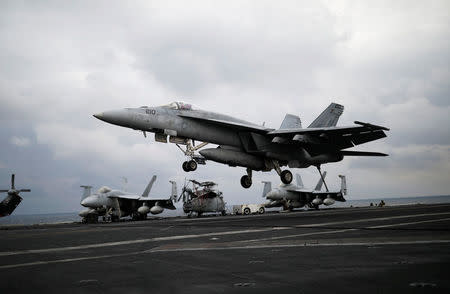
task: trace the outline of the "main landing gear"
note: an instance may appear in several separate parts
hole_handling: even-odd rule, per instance
[[[293,181],[293,177],[292,173],[288,170],[284,170],[282,171],[277,161],[273,161],[273,164],[274,168],[277,172],[280,177],[281,181],[285,184],[289,184]],[[252,170],[249,168],[247,168],[247,175],[242,176],[240,181],[243,188],[250,188],[252,184]]]
[[[293,178],[293,177],[292,173],[288,170],[284,170],[282,171],[279,165],[278,161],[273,160],[273,164],[274,168],[277,172],[280,177],[281,181],[285,184],[289,184],[292,182]]]
[[[252,183],[252,170],[249,168],[247,168],[247,175],[242,176],[241,179],[241,183],[242,187],[246,188],[246,189],[251,187]]]

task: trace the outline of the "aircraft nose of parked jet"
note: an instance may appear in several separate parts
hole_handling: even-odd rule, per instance
[[[95,199],[91,198],[93,197],[88,197],[84,199],[83,199],[80,204],[85,207],[94,207],[96,206]]]

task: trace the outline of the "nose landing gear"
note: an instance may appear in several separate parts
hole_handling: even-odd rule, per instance
[[[189,160],[191,161],[187,161],[183,162],[182,167],[185,172],[195,171],[197,168],[197,162],[194,160]]]
[[[183,162],[182,167],[182,169],[186,172],[195,171],[197,168],[198,164],[206,164],[205,162],[205,158],[199,155],[196,155],[195,152],[208,144],[208,142],[204,142],[200,144],[197,146],[195,146],[195,141],[191,139],[185,139],[184,143],[181,143],[186,145],[186,150],[182,150],[184,149],[178,144],[175,145],[187,156],[191,158],[191,160]]]

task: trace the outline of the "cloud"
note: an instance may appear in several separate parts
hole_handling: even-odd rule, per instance
[[[29,138],[24,137],[20,137],[14,136],[12,138],[11,136],[10,143],[12,144],[19,147],[25,147],[29,146],[31,142]]]

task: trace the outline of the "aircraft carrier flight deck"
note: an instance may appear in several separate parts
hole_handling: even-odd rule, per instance
[[[450,204],[355,208],[339,208],[316,211],[303,211],[244,216],[219,216],[215,217],[150,219],[145,221],[90,224],[71,224],[5,227],[0,228],[0,274],[1,278],[0,293],[103,293],[363,293],[450,293]]]

